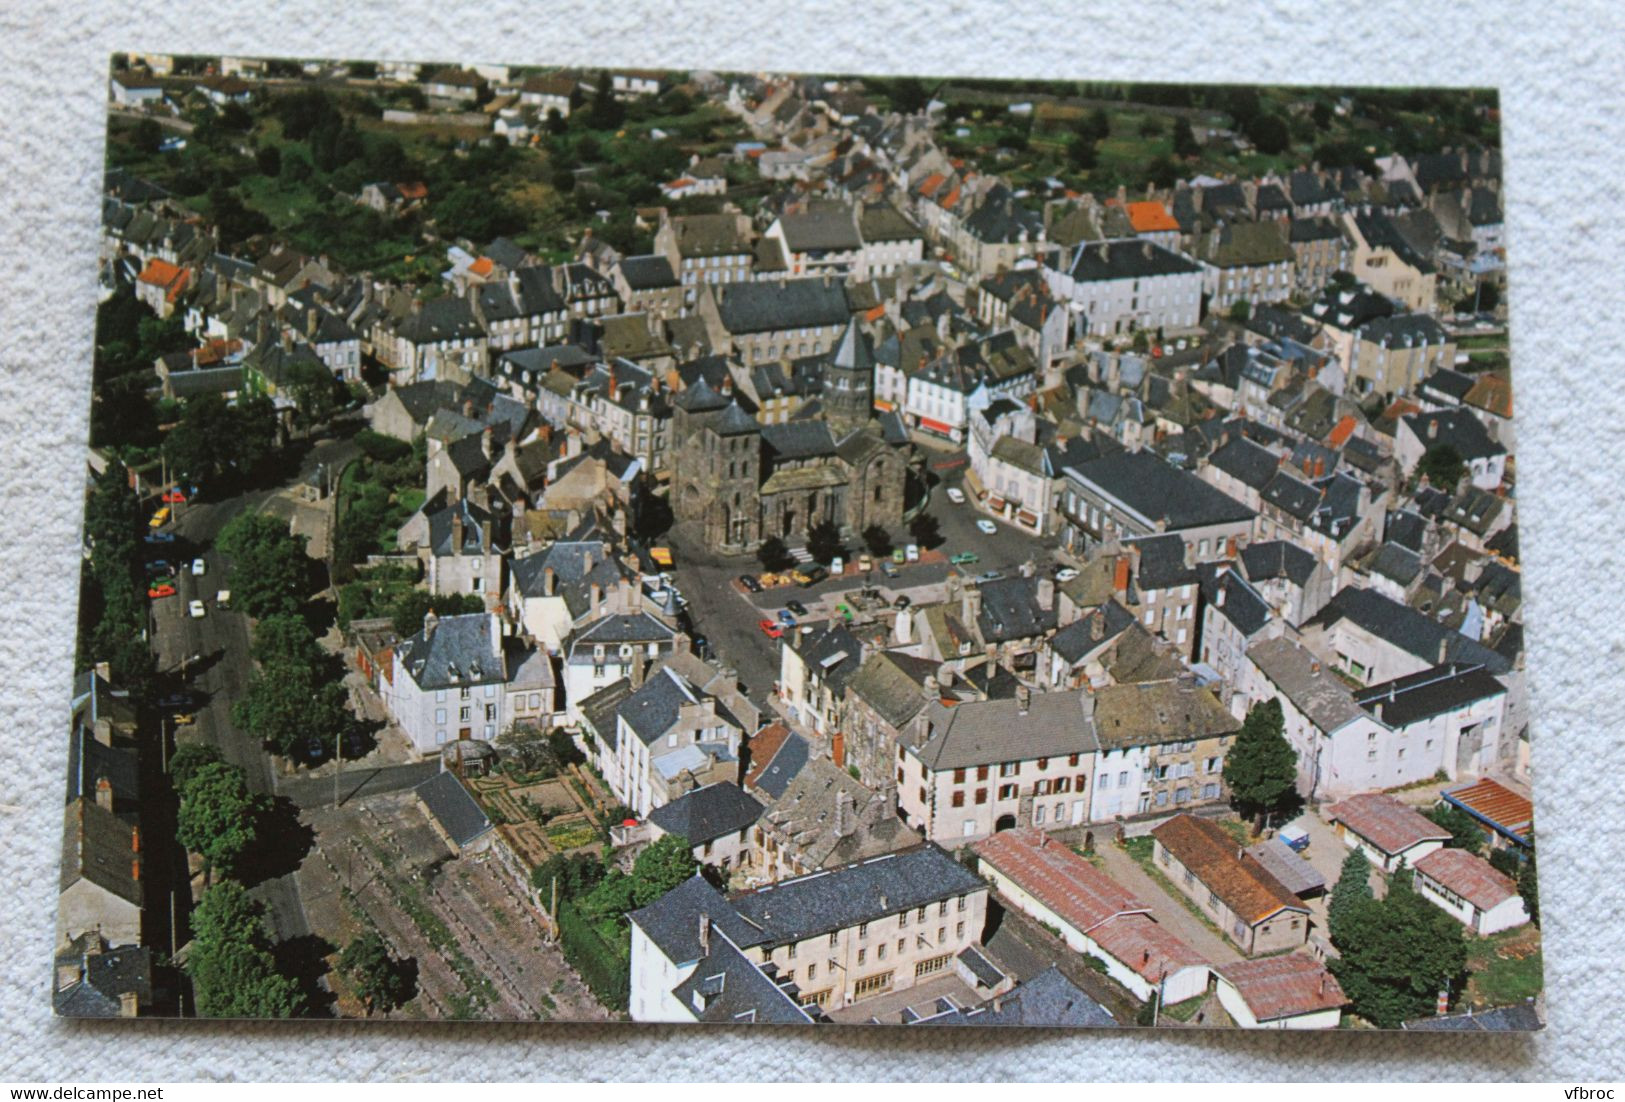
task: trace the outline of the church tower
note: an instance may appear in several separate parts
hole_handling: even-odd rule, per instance
[[[875,363],[868,338],[860,329],[855,319],[848,324],[825,370],[822,386],[822,400],[826,420],[837,440],[867,424],[873,416],[873,391]]]

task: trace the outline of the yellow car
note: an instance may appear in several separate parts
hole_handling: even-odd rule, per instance
[[[156,529],[161,527],[169,520],[171,513],[171,509],[167,506],[162,506],[154,513],[149,522],[149,528]]]
[[[179,713],[172,717],[176,726],[188,726],[194,724],[196,719],[195,715],[191,713]]]

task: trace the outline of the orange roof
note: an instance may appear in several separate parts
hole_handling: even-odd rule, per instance
[[[183,272],[180,268],[161,259],[151,259],[138,277],[140,282],[163,287],[170,287]]]
[[[1159,201],[1139,201],[1126,204],[1126,209],[1131,224],[1136,233],[1142,233],[1180,230],[1179,224]]]
[[[883,304],[874,307],[865,313],[864,317],[866,321],[873,322],[877,321],[884,316],[885,308]]]
[[[748,740],[751,767],[744,780],[744,786],[748,789],[755,786],[763,773],[791,733],[788,727],[780,723],[775,723],[763,728]]]
[[[426,184],[422,182],[409,182],[405,183],[397,183],[396,186],[403,199],[409,200],[424,199],[428,193]]]
[[[944,208],[950,208],[956,205],[961,195],[961,188],[956,184],[941,204]]]
[[[935,191],[946,179],[945,175],[940,173],[933,173],[924,179],[920,184],[917,190],[920,195],[931,196]]]
[[[471,264],[469,270],[474,274],[482,277],[490,274],[494,268],[494,263],[491,259],[482,256]]]
[[[1408,399],[1399,398],[1383,411],[1382,418],[1396,420],[1402,417],[1421,412],[1421,407],[1416,403]]]
[[[1147,913],[1147,907],[1106,874],[1040,830],[1027,828],[999,832],[972,847],[979,857],[1080,933],[1086,933],[1112,917],[1127,913]]]
[[[1463,806],[1514,834],[1525,835],[1532,824],[1533,808],[1530,800],[1493,779],[1486,778],[1461,788],[1448,790],[1444,794],[1450,800]]]
[[[1297,897],[1251,855],[1240,849],[1233,838],[1218,823],[1182,812],[1150,832],[1167,852],[1221,899],[1236,916],[1251,926],[1283,910],[1307,911]]]
[[[1513,414],[1513,401],[1510,380],[1498,373],[1486,373],[1479,378],[1463,397],[1463,403],[1509,420]]]
[[[1320,962],[1301,954],[1293,954],[1227,963],[1216,966],[1217,973],[1235,988],[1257,1021],[1263,1022],[1344,1007],[1349,1000],[1336,980]]]
[[[1353,415],[1346,415],[1340,420],[1327,437],[1327,442],[1330,447],[1335,448],[1342,447],[1352,435],[1357,423]]]

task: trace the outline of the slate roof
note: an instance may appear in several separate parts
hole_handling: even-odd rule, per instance
[[[908,1024],[926,1026],[1013,1026],[1035,1028],[1073,1027],[1078,1028],[1113,1028],[1119,1024],[1104,1007],[1066,978],[1055,965],[1050,965],[1041,972],[1001,996],[969,1009],[951,1007]]]
[[[66,891],[74,884],[83,879],[139,908],[144,905],[144,886],[138,871],[140,860],[138,831],[92,800],[82,798],[69,805],[65,816],[59,891]]]
[[[764,805],[732,782],[719,782],[695,789],[674,800],[655,809],[649,815],[649,820],[668,834],[680,835],[688,841],[692,848],[740,832],[756,822],[764,810]]]
[[[1301,898],[1312,893],[1323,891],[1326,886],[1325,878],[1311,864],[1296,853],[1277,836],[1248,847],[1245,851],[1291,892]]]
[[[1465,850],[1447,847],[1435,851],[1419,859],[1414,866],[1416,873],[1426,877],[1471,903],[1480,910],[1487,911],[1519,894],[1515,883],[1485,860]]]
[[[1363,713],[1346,685],[1314,655],[1299,644],[1287,638],[1272,638],[1258,641],[1247,648],[1247,657],[1294,706],[1321,730],[1330,733],[1359,718]]]
[[[133,945],[108,948],[103,946],[99,952],[88,952],[88,942],[97,935],[91,934],[82,937],[57,958],[58,969],[77,966],[80,979],[53,992],[53,1008],[59,1016],[78,1018],[114,1018],[122,1016],[122,995],[135,994],[138,1013],[151,1005],[153,998],[152,975],[155,955],[150,947]]]
[[[1423,1018],[1402,1023],[1402,1029],[1409,1031],[1450,1032],[1524,1032],[1544,1029],[1544,1024],[1532,1002],[1480,1011],[1470,1010],[1456,1014]]]
[[[859,228],[864,241],[873,243],[922,239],[924,235],[920,227],[889,202],[864,204],[859,215]]]
[[[1033,639],[1053,630],[1057,623],[1057,606],[1052,594],[1049,609],[1042,608],[1038,602],[1038,590],[1045,580],[1036,577],[1024,578],[1017,576],[980,583],[981,605],[978,614],[978,626],[986,643]]]
[[[739,215],[730,213],[686,215],[671,219],[678,252],[681,257],[696,257],[747,253],[751,249],[747,238],[742,234]]]
[[[1135,580],[1141,590],[1164,590],[1196,583],[1200,580],[1200,571],[1194,566],[1187,564],[1184,540],[1174,532],[1161,535],[1149,536],[1123,541],[1128,547],[1139,550],[1139,561]]]
[[[1429,316],[1420,314],[1399,314],[1373,319],[1358,327],[1357,333],[1358,339],[1385,348],[1406,348],[1443,345],[1450,340],[1440,325]]]
[[[1032,694],[1025,712],[1016,699],[994,699],[950,703],[945,698],[925,706],[929,732],[924,743],[914,748],[919,761],[935,771],[1010,761],[1093,753],[1099,749],[1094,721],[1088,715],[1089,694],[1082,690]]]
[[[739,915],[761,929],[764,940],[774,945],[797,942],[816,935],[842,929],[962,895],[986,891],[985,883],[933,842],[861,862],[776,883],[731,897],[729,901]]]
[[[620,270],[631,290],[654,290],[678,286],[678,280],[667,257],[656,254],[626,257],[620,262]]]
[[[804,738],[779,725],[775,725],[758,734],[757,739],[777,729],[783,732],[783,737],[774,743],[758,748],[754,739],[752,743],[753,753],[759,749],[766,757],[755,756],[746,780],[747,785],[758,789],[774,799],[781,797],[789,785],[808,763],[810,755],[810,746]]]
[[[1200,272],[1199,265],[1185,257],[1154,243],[1136,238],[1079,244],[1062,262],[1064,270],[1077,282],[1094,282]]]
[[[673,996],[701,1022],[808,1025],[814,1020],[792,995],[793,986],[788,990],[776,981],[773,966],[758,965],[743,954],[722,931],[718,930],[710,934],[708,951],[691,974],[672,991]]]
[[[1214,613],[1230,621],[1244,638],[1250,638],[1263,630],[1273,616],[1272,609],[1240,573],[1230,568],[1219,574],[1213,564],[1203,564],[1202,592],[1205,600]]]
[[[1343,1007],[1350,1002],[1337,981],[1321,963],[1305,955],[1291,952],[1286,955],[1225,963],[1215,966],[1215,971],[1233,986],[1257,1021],[1261,1023]]]
[[[794,421],[761,425],[760,433],[763,440],[779,459],[796,460],[829,456],[835,454],[836,442],[827,423],[822,421]]]
[[[1367,632],[1414,656],[1433,663],[1442,661],[1481,664],[1494,674],[1505,673],[1510,667],[1502,656],[1422,613],[1373,590],[1349,586],[1340,590],[1305,626],[1332,626],[1345,618]]]
[[[87,727],[91,721],[87,716],[85,721],[75,721],[70,730],[66,802],[71,803],[82,796],[95,801],[99,779],[108,779],[116,807],[137,804],[140,796],[139,769],[136,755],[130,751],[107,746],[98,741]]]
[[[1066,470],[1080,480],[1095,487],[1153,523],[1162,520],[1170,530],[1252,520],[1256,513],[1188,472],[1175,468],[1149,451],[1112,453]]]
[[[485,334],[475,317],[469,303],[461,297],[447,295],[429,300],[399,326],[398,337],[414,344],[430,344],[446,341],[484,338]]]
[[[443,771],[415,787],[414,792],[441,827],[459,848],[467,846],[491,830],[492,824],[479,805],[453,772]]]
[[[491,624],[494,617],[486,612],[439,618],[434,622],[432,631],[420,630],[397,646],[396,653],[402,666],[422,690],[506,682],[506,667],[501,651],[493,647]]]
[[[985,243],[1009,243],[1043,240],[1043,220],[1041,216],[1025,207],[1009,189],[1001,184],[989,191],[975,211],[962,221],[964,232]]]
[[[821,277],[786,281],[740,282],[720,287],[718,309],[724,327],[729,333],[737,335],[846,324],[850,316],[844,285],[834,281],[826,283]]]
[[[678,721],[681,705],[700,702],[701,697],[685,680],[669,669],[663,668],[654,673],[619,706],[617,713],[645,745],[653,745]]]
[[[783,214],[779,221],[786,243],[793,252],[833,252],[856,251],[863,246],[852,208],[840,203],[822,203],[804,211]]]
[[[1208,462],[1218,469],[1255,490],[1261,490],[1276,474],[1281,462],[1276,454],[1256,443],[1238,434],[1214,451],[1209,457]]]
[[[1074,664],[1093,651],[1108,644],[1135,622],[1135,617],[1114,600],[1110,600],[1057,631],[1049,640],[1049,645],[1056,655],[1069,664]],[[1094,637],[1097,620],[1101,634],[1099,638]]]
[[[713,931],[721,930],[735,946],[748,948],[771,940],[767,933],[746,919],[700,874],[696,875],[647,906],[629,913],[627,919],[639,927],[668,959],[681,966],[700,960],[704,954],[700,942],[700,916],[709,916]]]
[[[1157,826],[1151,833],[1163,848],[1221,900],[1230,911],[1249,925],[1254,925],[1285,909],[1308,913],[1302,902],[1254,858],[1244,852],[1239,855],[1236,842],[1219,823],[1187,813],[1182,813]]]
[[[935,677],[939,663],[897,652],[881,651],[870,655],[850,682],[849,691],[869,705],[881,718],[895,729],[899,729],[915,716],[926,702],[921,692],[927,676]]]
[[[1211,692],[1187,676],[1167,679],[1109,686],[1095,692],[1094,725],[1101,749],[1108,749],[1182,741],[1231,734],[1239,730],[1241,723],[1222,706]]]
[[[1301,587],[1307,584],[1312,576],[1318,561],[1312,553],[1287,540],[1273,540],[1248,545],[1240,554],[1242,568],[1250,581],[1258,581],[1285,578]]]
[[[1324,816],[1329,822],[1342,822],[1347,828],[1373,844],[1386,854],[1395,855],[1428,840],[1450,842],[1451,834],[1390,795],[1378,792],[1369,792],[1350,797],[1325,809]]]
[[[1506,449],[1491,438],[1480,420],[1465,410],[1446,410],[1413,414],[1402,420],[1425,448],[1450,444],[1466,462],[1506,455]]]
[[[1507,693],[1500,681],[1481,666],[1451,663],[1366,688],[1357,692],[1354,699],[1362,708],[1373,713],[1381,706],[1381,720],[1392,727],[1405,726],[1463,708],[1475,702]]]
[[[1149,914],[1149,908],[1097,867],[1071,851],[1064,843],[1050,839],[1046,832],[1031,827],[1000,832],[972,846],[978,857],[1079,932],[1087,934],[1102,922],[1119,915],[1130,913]]]
[[[836,699],[842,698],[846,686],[860,667],[863,650],[862,644],[845,626],[841,620],[833,620],[821,625],[801,625],[814,628],[810,631],[798,630],[787,636],[785,642],[822,680]]]

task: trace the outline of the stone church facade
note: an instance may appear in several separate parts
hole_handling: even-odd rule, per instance
[[[805,543],[810,529],[828,520],[849,540],[874,523],[893,530],[902,524],[909,446],[887,443],[872,419],[872,362],[866,337],[851,324],[825,369],[822,398],[810,404],[813,416],[778,424],[760,424],[726,380],[718,390],[701,379],[677,397],[674,412],[673,510],[678,520],[700,524],[707,544],[729,553],[749,552],[773,536],[793,545]]]

